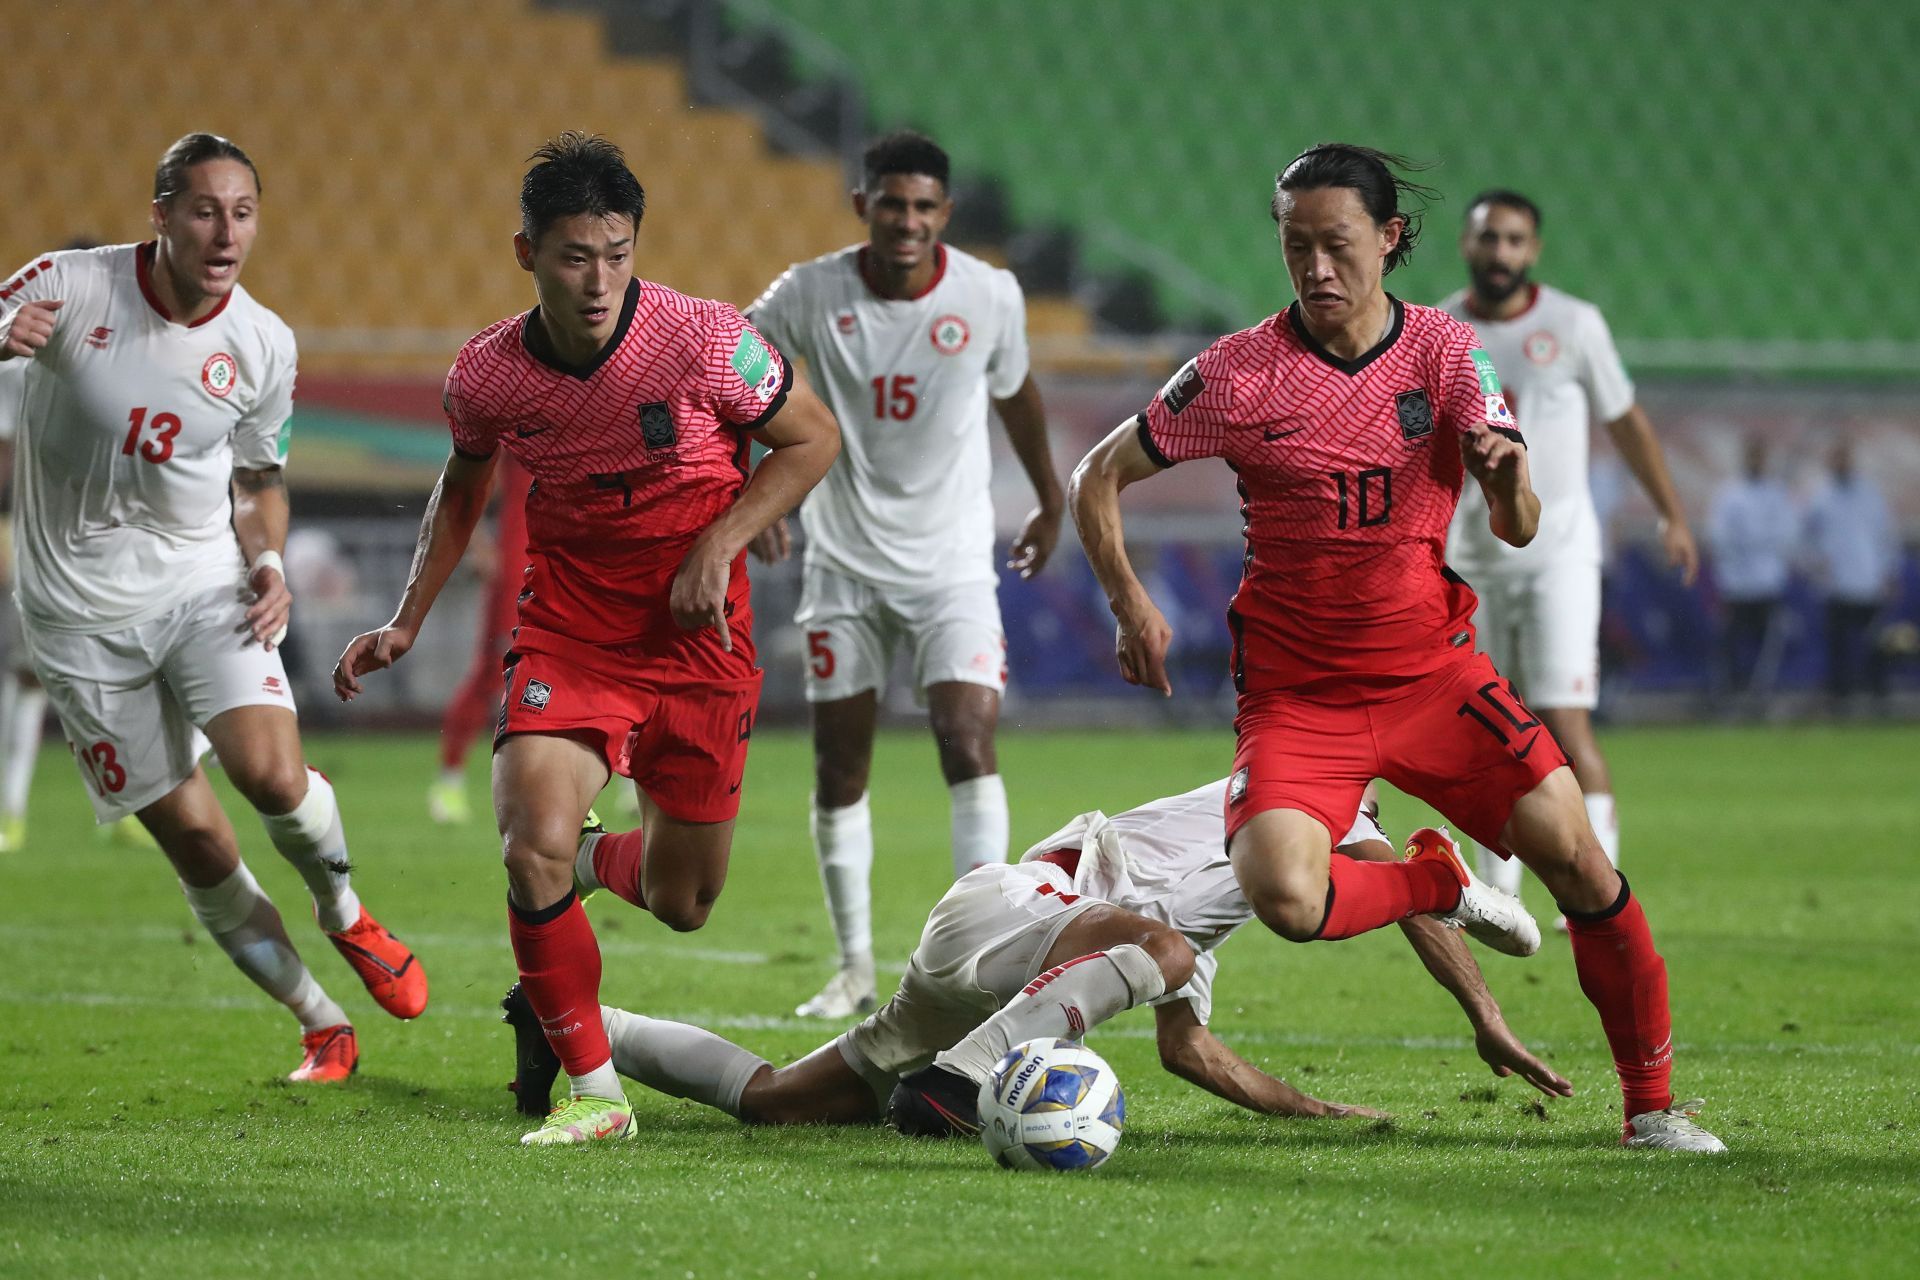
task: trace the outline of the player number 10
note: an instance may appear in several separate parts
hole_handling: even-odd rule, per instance
[[[912,418],[917,408],[917,397],[914,390],[917,379],[912,376],[895,375],[890,378],[883,376],[871,379],[876,420],[890,419],[904,421]]]
[[[1339,471],[1327,473],[1335,483],[1337,502],[1337,529],[1347,530],[1357,505],[1357,527],[1368,527],[1387,523],[1391,510],[1391,469],[1387,467],[1363,469],[1354,475]]]
[[[129,427],[121,452],[125,456],[139,456],[150,463],[157,464],[166,462],[173,453],[173,442],[182,429],[181,420],[174,414],[163,412],[154,414],[149,422],[147,407],[136,407],[129,412]],[[154,435],[144,443],[139,440],[144,427],[150,427]]]

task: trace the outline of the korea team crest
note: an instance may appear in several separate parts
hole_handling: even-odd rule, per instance
[[[1403,438],[1408,441],[1432,435],[1434,427],[1434,420],[1430,403],[1423,387],[1397,393],[1395,397],[1397,418]]]
[[[231,393],[237,380],[237,364],[231,353],[219,352],[209,356],[203,366],[201,377],[204,389],[216,398],[224,399]]]
[[[967,345],[970,339],[970,330],[965,320],[957,315],[947,314],[935,320],[930,331],[931,341],[936,350],[943,355],[950,356],[959,354]]]

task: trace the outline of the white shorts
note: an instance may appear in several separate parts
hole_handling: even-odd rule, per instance
[[[801,599],[794,619],[805,631],[807,643],[806,698],[811,702],[838,701],[869,690],[884,691],[895,651],[903,641],[909,647],[917,696],[924,702],[924,690],[932,684],[956,681],[982,685],[1003,693],[1007,683],[1006,646],[994,581],[955,584],[914,593],[880,587],[824,567],[810,566],[804,572]]]
[[[900,1077],[926,1065],[940,1052],[951,1047],[1015,997],[1039,973],[1041,965],[1065,925],[1101,900],[1073,894],[1073,878],[1054,863],[1034,862],[979,866],[957,881],[934,908],[896,994],[884,1005],[835,1041],[845,1061],[865,1078],[883,1104]]]
[[[1480,603],[1474,619],[1481,650],[1487,653],[1500,673],[1512,681],[1523,700],[1533,709],[1594,708],[1598,698],[1598,637],[1601,609],[1601,582],[1599,564],[1574,562],[1524,574],[1490,574],[1472,582]]]
[[[24,627],[35,670],[62,724],[85,781],[98,823],[113,822],[164,797],[190,777],[209,744],[199,729],[225,710],[248,705],[295,707],[279,651],[267,652],[245,632],[245,615],[251,595],[241,587],[220,587],[189,598],[166,614],[119,632],[89,635],[38,628],[28,619]]]

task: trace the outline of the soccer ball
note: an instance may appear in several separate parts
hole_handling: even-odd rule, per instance
[[[983,1143],[999,1164],[1006,1168],[1059,1170],[1090,1169],[1104,1162],[1119,1143],[1125,1118],[1125,1097],[1114,1071],[1097,1053],[1075,1041],[1042,1037],[1014,1047],[996,1066],[980,1089],[978,1108]]]

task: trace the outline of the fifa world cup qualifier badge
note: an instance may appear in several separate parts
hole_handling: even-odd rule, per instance
[[[1162,390],[1161,398],[1170,414],[1176,417],[1196,399],[1205,388],[1205,381],[1198,368],[1196,359],[1190,361],[1178,371]]]

